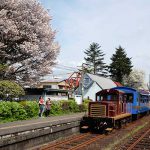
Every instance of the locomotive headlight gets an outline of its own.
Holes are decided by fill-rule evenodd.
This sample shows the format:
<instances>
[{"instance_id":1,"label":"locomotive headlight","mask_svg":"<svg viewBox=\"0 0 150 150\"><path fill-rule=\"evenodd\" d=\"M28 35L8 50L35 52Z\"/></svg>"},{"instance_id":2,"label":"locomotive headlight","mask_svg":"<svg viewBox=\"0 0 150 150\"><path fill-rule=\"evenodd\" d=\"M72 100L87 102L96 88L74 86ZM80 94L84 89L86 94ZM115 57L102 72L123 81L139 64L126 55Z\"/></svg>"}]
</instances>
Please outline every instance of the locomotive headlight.
<instances>
[{"instance_id":1,"label":"locomotive headlight","mask_svg":"<svg viewBox=\"0 0 150 150\"><path fill-rule=\"evenodd\" d=\"M106 121L105 123L104 121L104 125L107 125Z\"/></svg>"}]
</instances>

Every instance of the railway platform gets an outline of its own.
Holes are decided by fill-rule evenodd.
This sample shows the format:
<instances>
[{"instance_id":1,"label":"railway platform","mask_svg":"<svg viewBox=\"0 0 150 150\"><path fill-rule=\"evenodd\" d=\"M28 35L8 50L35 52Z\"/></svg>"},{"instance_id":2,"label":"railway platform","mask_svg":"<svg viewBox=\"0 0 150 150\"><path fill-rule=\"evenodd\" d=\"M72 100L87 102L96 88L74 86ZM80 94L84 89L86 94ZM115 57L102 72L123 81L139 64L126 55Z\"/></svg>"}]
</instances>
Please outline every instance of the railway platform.
<instances>
[{"instance_id":1,"label":"railway platform","mask_svg":"<svg viewBox=\"0 0 150 150\"><path fill-rule=\"evenodd\" d=\"M27 149L33 146L37 146L37 145L46 143L64 136L70 135L74 133L79 131L80 120L81 120L85 113L78 113L74 114L61 116L50 117L34 119L30 120L18 121L8 123L0 124L0 149L7 150L11 149L12 150L22 149Z\"/></svg>"}]
</instances>

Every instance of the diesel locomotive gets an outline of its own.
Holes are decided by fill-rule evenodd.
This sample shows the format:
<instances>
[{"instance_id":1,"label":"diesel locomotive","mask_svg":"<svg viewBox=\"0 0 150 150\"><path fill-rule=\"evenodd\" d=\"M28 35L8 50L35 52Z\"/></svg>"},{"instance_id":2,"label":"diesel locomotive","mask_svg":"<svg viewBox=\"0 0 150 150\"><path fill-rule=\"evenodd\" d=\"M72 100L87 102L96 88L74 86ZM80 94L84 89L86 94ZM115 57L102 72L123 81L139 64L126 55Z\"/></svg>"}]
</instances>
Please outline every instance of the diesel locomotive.
<instances>
[{"instance_id":1,"label":"diesel locomotive","mask_svg":"<svg viewBox=\"0 0 150 150\"><path fill-rule=\"evenodd\" d=\"M88 115L83 117L82 122L81 120L80 127L81 131L85 130L100 130L98 131L110 130L114 128L120 128L122 125L132 121L134 119L138 119L139 116L144 114L148 114L150 110L150 97L149 92L140 92L132 88L124 87L117 87L115 88L102 90L96 93L96 101L94 102L89 102L88 113Z\"/></svg>"}]
</instances>

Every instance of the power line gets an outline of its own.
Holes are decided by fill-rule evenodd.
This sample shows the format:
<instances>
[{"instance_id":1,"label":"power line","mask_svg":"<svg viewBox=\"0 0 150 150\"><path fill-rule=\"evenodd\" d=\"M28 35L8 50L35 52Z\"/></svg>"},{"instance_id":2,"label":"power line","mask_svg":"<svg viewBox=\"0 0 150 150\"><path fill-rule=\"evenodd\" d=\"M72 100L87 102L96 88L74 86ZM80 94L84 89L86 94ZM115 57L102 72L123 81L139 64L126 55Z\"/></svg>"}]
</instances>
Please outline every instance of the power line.
<instances>
[{"instance_id":1,"label":"power line","mask_svg":"<svg viewBox=\"0 0 150 150\"><path fill-rule=\"evenodd\" d=\"M56 66L55 68L59 69L72 71L76 71L77 70L73 69L62 67Z\"/></svg>"},{"instance_id":2,"label":"power line","mask_svg":"<svg viewBox=\"0 0 150 150\"><path fill-rule=\"evenodd\" d=\"M57 64L57 65L68 68L77 69L79 68L76 67L72 67L60 64Z\"/></svg>"},{"instance_id":3,"label":"power line","mask_svg":"<svg viewBox=\"0 0 150 150\"><path fill-rule=\"evenodd\" d=\"M56 64L54 67L54 68L66 70L73 71L77 71L79 69L76 67L72 67L60 64Z\"/></svg>"},{"instance_id":4,"label":"power line","mask_svg":"<svg viewBox=\"0 0 150 150\"><path fill-rule=\"evenodd\" d=\"M55 76L64 75L68 75L73 73L75 72L69 72L67 73L54 74L48 74L51 76Z\"/></svg>"},{"instance_id":5,"label":"power line","mask_svg":"<svg viewBox=\"0 0 150 150\"><path fill-rule=\"evenodd\" d=\"M59 64L54 65L56 66L63 67L71 69L77 69L79 68L75 67L65 65Z\"/></svg>"}]
</instances>

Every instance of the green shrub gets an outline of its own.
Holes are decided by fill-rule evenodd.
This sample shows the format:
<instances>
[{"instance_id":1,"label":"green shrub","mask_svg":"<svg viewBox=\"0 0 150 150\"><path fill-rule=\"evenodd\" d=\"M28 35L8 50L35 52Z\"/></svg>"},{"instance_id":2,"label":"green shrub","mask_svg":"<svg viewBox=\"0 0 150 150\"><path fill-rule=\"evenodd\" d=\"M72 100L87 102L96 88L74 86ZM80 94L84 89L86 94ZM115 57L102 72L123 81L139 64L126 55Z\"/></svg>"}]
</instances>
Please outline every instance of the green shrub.
<instances>
[{"instance_id":1,"label":"green shrub","mask_svg":"<svg viewBox=\"0 0 150 150\"><path fill-rule=\"evenodd\" d=\"M1 120L6 120L12 118L12 120L21 120L26 119L26 116L27 114L23 107L17 102L0 102L0 112Z\"/></svg>"},{"instance_id":2,"label":"green shrub","mask_svg":"<svg viewBox=\"0 0 150 150\"><path fill-rule=\"evenodd\" d=\"M83 104L86 110L88 110L88 108L89 102L90 102L92 101L88 99L84 99Z\"/></svg>"},{"instance_id":3,"label":"green shrub","mask_svg":"<svg viewBox=\"0 0 150 150\"><path fill-rule=\"evenodd\" d=\"M20 103L24 108L24 109L27 113L27 118L37 117L36 116L38 115L39 111L39 106L37 102L35 101L21 101Z\"/></svg>"},{"instance_id":4,"label":"green shrub","mask_svg":"<svg viewBox=\"0 0 150 150\"><path fill-rule=\"evenodd\" d=\"M12 117L11 107L7 104L11 102L5 102L1 101L0 104L0 117L1 119L10 118Z\"/></svg>"},{"instance_id":5,"label":"green shrub","mask_svg":"<svg viewBox=\"0 0 150 150\"><path fill-rule=\"evenodd\" d=\"M88 103L92 101L93 100L88 99L84 99L83 101L84 103Z\"/></svg>"},{"instance_id":6,"label":"green shrub","mask_svg":"<svg viewBox=\"0 0 150 150\"><path fill-rule=\"evenodd\" d=\"M0 121L2 120L3 122L8 121L21 120L31 118L38 116L39 111L39 107L38 102L34 101L25 101L15 102L1 101L0 104ZM51 109L50 113L53 115L57 115L66 114L71 112L72 113L80 112L84 112L87 110L88 106L89 100L84 100L84 102L80 105L79 105L73 100L62 100L60 101L52 101Z\"/></svg>"},{"instance_id":7,"label":"green shrub","mask_svg":"<svg viewBox=\"0 0 150 150\"><path fill-rule=\"evenodd\" d=\"M38 104L36 103L38 102L33 101L29 101L13 102L6 102L2 101L4 102L0 102L0 119L3 120L23 120L28 118L32 118L33 117L38 116L39 108Z\"/></svg>"},{"instance_id":8,"label":"green shrub","mask_svg":"<svg viewBox=\"0 0 150 150\"><path fill-rule=\"evenodd\" d=\"M16 120L23 120L27 118L27 114L22 105L21 105L17 102L9 102L8 105L10 106L12 114L12 118L14 118Z\"/></svg>"},{"instance_id":9,"label":"green shrub","mask_svg":"<svg viewBox=\"0 0 150 150\"><path fill-rule=\"evenodd\" d=\"M61 107L63 113L68 113L69 111L69 104L68 100L61 100L60 102L59 100Z\"/></svg>"},{"instance_id":10,"label":"green shrub","mask_svg":"<svg viewBox=\"0 0 150 150\"><path fill-rule=\"evenodd\" d=\"M69 110L72 112L79 112L79 107L77 103L73 100L68 100L69 104Z\"/></svg>"},{"instance_id":11,"label":"green shrub","mask_svg":"<svg viewBox=\"0 0 150 150\"><path fill-rule=\"evenodd\" d=\"M80 112L84 112L87 111L87 108L85 104L83 103L79 105L79 110Z\"/></svg>"},{"instance_id":12,"label":"green shrub","mask_svg":"<svg viewBox=\"0 0 150 150\"><path fill-rule=\"evenodd\" d=\"M63 113L61 105L61 102L59 101L52 101L51 108L51 109L50 113L55 115L56 113L56 115L59 114Z\"/></svg>"}]
</instances>

